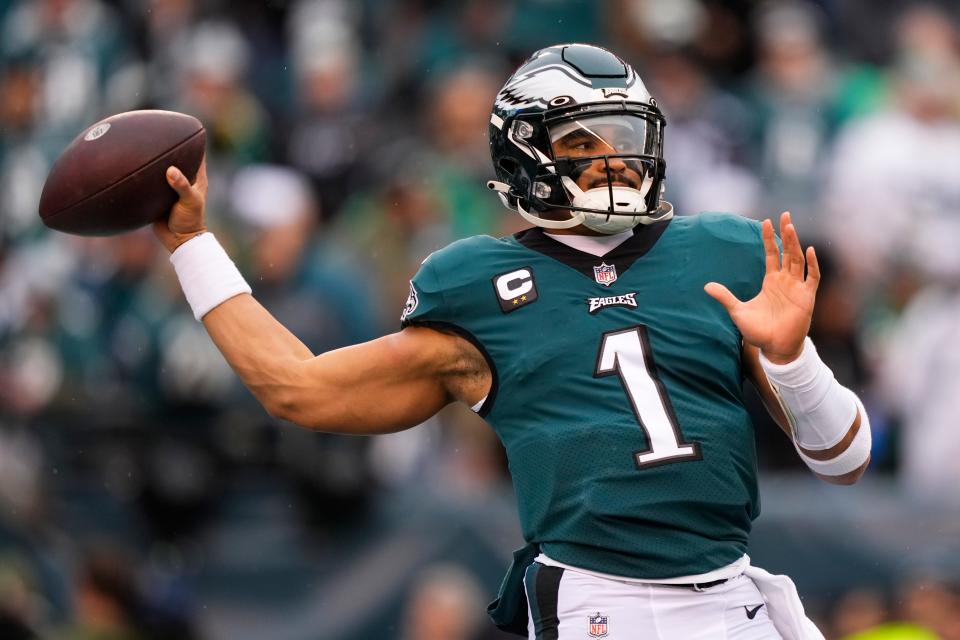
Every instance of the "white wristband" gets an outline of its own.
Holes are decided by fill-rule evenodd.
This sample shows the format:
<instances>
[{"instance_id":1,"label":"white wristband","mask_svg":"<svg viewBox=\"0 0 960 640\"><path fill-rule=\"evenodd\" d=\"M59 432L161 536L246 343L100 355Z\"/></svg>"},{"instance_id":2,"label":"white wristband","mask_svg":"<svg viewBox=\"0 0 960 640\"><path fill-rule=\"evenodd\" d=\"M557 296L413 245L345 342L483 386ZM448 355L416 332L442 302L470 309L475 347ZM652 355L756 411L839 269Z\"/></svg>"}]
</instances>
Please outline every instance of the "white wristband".
<instances>
[{"instance_id":1,"label":"white wristband","mask_svg":"<svg viewBox=\"0 0 960 640\"><path fill-rule=\"evenodd\" d=\"M243 293L251 293L251 289L227 254L212 233L207 232L197 236L180 245L170 256L170 260L174 267L186 298L193 312L195 318L199 321L212 309L229 299Z\"/></svg>"},{"instance_id":2,"label":"white wristband","mask_svg":"<svg viewBox=\"0 0 960 640\"><path fill-rule=\"evenodd\" d=\"M866 413L855 393L839 384L830 369L819 357L811 340L807 336L801 355L794 361L783 365L772 363L760 353L760 363L780 401L792 429L796 446L806 464L816 472L826 475L840 475L856 469L866 461L869 456L872 438ZM810 451L824 451L836 445L846 436L859 411L861 419L859 429L851 444L837 456L828 460L818 461L804 454L800 448Z\"/></svg>"}]
</instances>

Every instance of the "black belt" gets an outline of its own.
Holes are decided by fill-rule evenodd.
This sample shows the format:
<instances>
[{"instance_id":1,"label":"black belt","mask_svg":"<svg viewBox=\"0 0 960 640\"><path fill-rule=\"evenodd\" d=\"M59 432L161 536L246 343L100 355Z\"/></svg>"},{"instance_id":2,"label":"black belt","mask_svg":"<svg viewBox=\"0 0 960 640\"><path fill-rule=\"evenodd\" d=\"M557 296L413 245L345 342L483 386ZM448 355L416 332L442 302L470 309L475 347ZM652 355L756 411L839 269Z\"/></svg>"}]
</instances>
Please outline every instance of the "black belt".
<instances>
[{"instance_id":1,"label":"black belt","mask_svg":"<svg viewBox=\"0 0 960 640\"><path fill-rule=\"evenodd\" d=\"M656 586L660 586L690 589L696 591L702 591L717 586L726 582L730 579L725 578L723 579L701 583L673 584L661 583L657 583Z\"/></svg>"}]
</instances>

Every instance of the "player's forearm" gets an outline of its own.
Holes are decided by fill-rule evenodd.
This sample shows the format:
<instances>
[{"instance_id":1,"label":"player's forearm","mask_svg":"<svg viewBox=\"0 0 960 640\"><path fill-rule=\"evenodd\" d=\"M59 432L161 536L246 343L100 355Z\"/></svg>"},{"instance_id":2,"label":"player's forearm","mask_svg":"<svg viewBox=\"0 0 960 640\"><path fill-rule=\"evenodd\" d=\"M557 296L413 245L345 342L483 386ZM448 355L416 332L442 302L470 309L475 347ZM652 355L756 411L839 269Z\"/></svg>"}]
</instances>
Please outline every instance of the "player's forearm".
<instances>
[{"instance_id":1,"label":"player's forearm","mask_svg":"<svg viewBox=\"0 0 960 640\"><path fill-rule=\"evenodd\" d=\"M307 428L331 433L358 434L388 433L408 428L424 421L451 400L431 374L433 362L444 359L427 342L396 334L368 343L335 350L316 356L250 295L240 294L220 304L202 318L209 335L244 383L272 416Z\"/></svg>"},{"instance_id":2,"label":"player's forearm","mask_svg":"<svg viewBox=\"0 0 960 640\"><path fill-rule=\"evenodd\" d=\"M852 484L862 475L869 463L872 442L869 419L862 403L854 392L838 383L830 369L820 359L813 344L808 337L800 356L795 361L782 365L769 362L760 353L759 360L766 380L775 399L780 404L787 419L795 446L802 460L821 478L836 484Z\"/></svg>"},{"instance_id":3,"label":"player's forearm","mask_svg":"<svg viewBox=\"0 0 960 640\"><path fill-rule=\"evenodd\" d=\"M291 377L296 376L303 367L297 367L312 356L308 348L282 325L250 295L251 289L227 254L211 233L202 233L177 246L170 256L185 296L197 320L203 320L210 335L229 363L266 409L273 415L282 403L281 397L291 385Z\"/></svg>"},{"instance_id":4,"label":"player's forearm","mask_svg":"<svg viewBox=\"0 0 960 640\"><path fill-rule=\"evenodd\" d=\"M242 294L230 299L216 307L203 317L203 322L210 336L232 368L269 413L280 417L290 388L294 386L294 379L304 362L313 356L309 348L277 320L258 302L250 295Z\"/></svg>"}]
</instances>

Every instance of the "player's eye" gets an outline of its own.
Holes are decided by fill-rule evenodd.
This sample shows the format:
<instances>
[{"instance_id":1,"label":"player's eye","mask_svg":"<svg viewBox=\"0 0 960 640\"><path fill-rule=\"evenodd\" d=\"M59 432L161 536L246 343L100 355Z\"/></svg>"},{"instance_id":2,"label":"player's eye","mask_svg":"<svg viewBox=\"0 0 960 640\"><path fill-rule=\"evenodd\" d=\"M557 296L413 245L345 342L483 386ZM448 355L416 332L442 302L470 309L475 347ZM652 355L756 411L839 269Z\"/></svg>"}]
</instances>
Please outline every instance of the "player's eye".
<instances>
[{"instance_id":1,"label":"player's eye","mask_svg":"<svg viewBox=\"0 0 960 640\"><path fill-rule=\"evenodd\" d=\"M585 137L581 137L567 141L565 141L562 145L563 150L567 152L582 155L587 155L594 152L598 146L596 139Z\"/></svg>"}]
</instances>

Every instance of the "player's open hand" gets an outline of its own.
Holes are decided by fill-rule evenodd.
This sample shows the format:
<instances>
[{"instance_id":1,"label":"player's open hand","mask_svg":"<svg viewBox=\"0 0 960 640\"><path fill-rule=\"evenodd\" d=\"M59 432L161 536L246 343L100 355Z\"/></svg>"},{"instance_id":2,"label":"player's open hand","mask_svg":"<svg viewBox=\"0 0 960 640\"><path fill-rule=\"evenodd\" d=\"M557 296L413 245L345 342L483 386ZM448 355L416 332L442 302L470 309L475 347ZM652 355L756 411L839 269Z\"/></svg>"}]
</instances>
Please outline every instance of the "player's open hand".
<instances>
[{"instance_id":1,"label":"player's open hand","mask_svg":"<svg viewBox=\"0 0 960 640\"><path fill-rule=\"evenodd\" d=\"M782 260L775 239L773 225L769 219L762 221L762 235L765 251L766 272L760 292L752 299L745 302L738 299L723 285L713 281L705 285L705 291L724 306L746 341L759 348L765 357L775 363L782 364L795 360L802 350L804 338L809 331L820 274L814 247L808 247L805 254L801 247L797 233L788 211L779 217L783 250ZM808 272L804 278L805 264Z\"/></svg>"},{"instance_id":2,"label":"player's open hand","mask_svg":"<svg viewBox=\"0 0 960 640\"><path fill-rule=\"evenodd\" d=\"M178 246L195 236L206 231L205 220L205 199L207 191L206 163L204 158L199 167L195 181L192 185L177 167L168 167L166 174L167 182L177 193L179 197L178 202L173 206L167 219L156 222L153 226L154 232L167 249L172 253Z\"/></svg>"}]
</instances>

